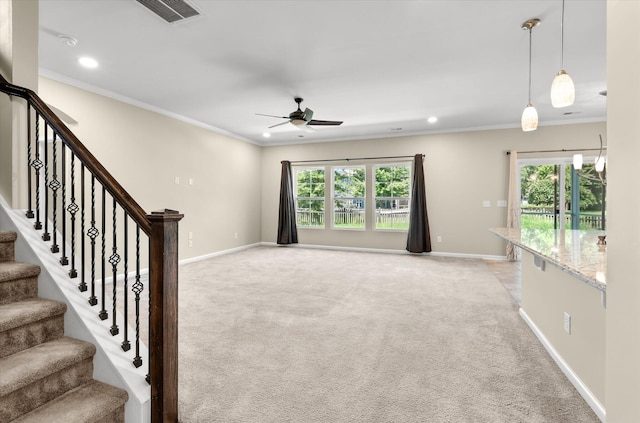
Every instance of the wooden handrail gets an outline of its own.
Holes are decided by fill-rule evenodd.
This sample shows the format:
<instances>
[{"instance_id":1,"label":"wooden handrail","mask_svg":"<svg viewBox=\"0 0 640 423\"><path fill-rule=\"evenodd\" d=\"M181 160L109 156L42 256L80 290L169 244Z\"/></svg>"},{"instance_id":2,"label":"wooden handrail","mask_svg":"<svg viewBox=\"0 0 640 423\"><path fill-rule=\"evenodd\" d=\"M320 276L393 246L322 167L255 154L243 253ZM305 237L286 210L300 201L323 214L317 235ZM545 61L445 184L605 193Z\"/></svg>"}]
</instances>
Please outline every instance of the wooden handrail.
<instances>
[{"instance_id":1,"label":"wooden handrail","mask_svg":"<svg viewBox=\"0 0 640 423\"><path fill-rule=\"evenodd\" d=\"M97 179L125 210L148 236L151 231L151 225L144 210L127 192L84 145L40 98L36 93L29 89L11 84L0 74L0 91L9 95L23 98L29 102L58 135L61 139L76 155L84 165Z\"/></svg>"}]
</instances>

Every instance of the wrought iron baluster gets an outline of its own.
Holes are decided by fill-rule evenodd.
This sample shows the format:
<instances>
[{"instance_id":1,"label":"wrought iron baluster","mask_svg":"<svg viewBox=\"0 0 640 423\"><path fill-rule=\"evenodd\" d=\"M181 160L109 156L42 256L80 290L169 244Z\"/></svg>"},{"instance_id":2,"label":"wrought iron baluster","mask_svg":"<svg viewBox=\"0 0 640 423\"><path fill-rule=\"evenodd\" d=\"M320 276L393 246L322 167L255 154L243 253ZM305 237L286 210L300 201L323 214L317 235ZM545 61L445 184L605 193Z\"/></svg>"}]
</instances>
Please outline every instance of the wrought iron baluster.
<instances>
[{"instance_id":1,"label":"wrought iron baluster","mask_svg":"<svg viewBox=\"0 0 640 423\"><path fill-rule=\"evenodd\" d=\"M86 277L86 273L85 271L86 267L85 230L85 166L81 162L80 183L80 195L81 223L81 234L80 238L81 246L81 264L81 273L80 282L77 288L82 292L87 291Z\"/></svg>"},{"instance_id":2,"label":"wrought iron baluster","mask_svg":"<svg viewBox=\"0 0 640 423\"><path fill-rule=\"evenodd\" d=\"M59 253L59 247L57 243L57 192L60 187L60 183L57 179L57 134L52 130L53 134L52 147L53 158L52 169L52 178L49 184L49 188L51 189L52 193L52 220L53 226L52 228L53 240L51 248L50 247L52 253Z\"/></svg>"},{"instance_id":3,"label":"wrought iron baluster","mask_svg":"<svg viewBox=\"0 0 640 423\"><path fill-rule=\"evenodd\" d=\"M129 351L131 347L128 337L128 213L123 209L124 221L124 258L123 267L124 278L123 285L124 299L123 297L124 305L124 321L123 325L124 329L124 339L121 345L122 351Z\"/></svg>"},{"instance_id":4,"label":"wrought iron baluster","mask_svg":"<svg viewBox=\"0 0 640 423\"><path fill-rule=\"evenodd\" d=\"M28 162L27 173L28 195L28 208L26 212L26 218L34 218L34 213L32 209L32 172L31 168L33 167L32 154L32 130L31 119L32 115L31 104L27 103L27 154ZM36 142L37 144L37 137Z\"/></svg>"},{"instance_id":5,"label":"wrought iron baluster","mask_svg":"<svg viewBox=\"0 0 640 423\"><path fill-rule=\"evenodd\" d=\"M40 137L40 116L36 113L35 147L36 147L35 157L36 157L31 166L35 169L36 175L36 180L35 184L36 190L36 221L34 224L34 228L39 231L42 227L40 219L40 169L44 166L40 158L39 135Z\"/></svg>"},{"instance_id":6,"label":"wrought iron baluster","mask_svg":"<svg viewBox=\"0 0 640 423\"><path fill-rule=\"evenodd\" d=\"M45 121L44 153L44 220L44 232L41 238L45 241L50 241L50 235L48 231L48 172L49 165L48 160L48 126Z\"/></svg>"},{"instance_id":7,"label":"wrought iron baluster","mask_svg":"<svg viewBox=\"0 0 640 423\"><path fill-rule=\"evenodd\" d=\"M113 285L112 296L112 325L109 332L114 336L119 333L119 329L116 320L117 289L117 267L121 259L117 252L117 227L116 201L114 197L113 202L113 206L112 227L113 235L112 254L109 259L109 262L112 266L112 281Z\"/></svg>"},{"instance_id":8,"label":"wrought iron baluster","mask_svg":"<svg viewBox=\"0 0 640 423\"><path fill-rule=\"evenodd\" d=\"M89 304L93 306L97 305L97 299L95 295L95 239L99 234L99 232L95 225L95 177L92 173L91 178L91 226L87 233L91 240L91 295L89 299Z\"/></svg>"},{"instance_id":9,"label":"wrought iron baluster","mask_svg":"<svg viewBox=\"0 0 640 423\"><path fill-rule=\"evenodd\" d=\"M65 143L61 141L61 158L62 162L61 166L62 184L62 192L61 209L62 215L61 219L62 229L62 239L61 237L62 252L60 260L60 265L68 265L69 261L66 255L66 210L66 185L67 187L66 178L66 150Z\"/></svg>"},{"instance_id":10,"label":"wrought iron baluster","mask_svg":"<svg viewBox=\"0 0 640 423\"><path fill-rule=\"evenodd\" d=\"M75 192L75 155L71 152L71 172L70 176L71 180L71 192L70 203L67 208L67 210L70 214L71 226L71 268L69 272L70 278L77 278L77 273L75 260L76 252L76 242L75 238L76 224L76 214L79 209L76 203ZM85 285L85 291L86 289L86 283Z\"/></svg>"},{"instance_id":11,"label":"wrought iron baluster","mask_svg":"<svg viewBox=\"0 0 640 423\"><path fill-rule=\"evenodd\" d=\"M98 315L101 320L106 320L108 317L108 313L106 310L106 295L105 291L106 277L106 213L105 192L105 188L106 187L102 186L101 216L102 220L101 254L101 309Z\"/></svg>"},{"instance_id":12,"label":"wrought iron baluster","mask_svg":"<svg viewBox=\"0 0 640 423\"><path fill-rule=\"evenodd\" d=\"M136 224L136 271L135 282L132 287L132 289L135 295L135 348L136 355L134 358L133 363L136 368L140 367L142 364L142 359L140 355L140 295L144 288L143 284L141 283L140 276L140 226Z\"/></svg>"}]
</instances>

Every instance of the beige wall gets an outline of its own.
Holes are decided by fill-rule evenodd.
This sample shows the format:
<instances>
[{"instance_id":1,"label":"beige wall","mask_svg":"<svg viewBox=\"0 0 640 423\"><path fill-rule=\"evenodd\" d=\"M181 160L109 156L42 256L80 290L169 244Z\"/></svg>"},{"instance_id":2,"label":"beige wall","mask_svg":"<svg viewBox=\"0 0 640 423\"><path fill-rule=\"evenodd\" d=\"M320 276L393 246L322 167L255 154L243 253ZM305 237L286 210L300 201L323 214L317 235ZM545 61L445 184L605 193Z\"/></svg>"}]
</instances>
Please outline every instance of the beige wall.
<instances>
[{"instance_id":1,"label":"beige wall","mask_svg":"<svg viewBox=\"0 0 640 423\"><path fill-rule=\"evenodd\" d=\"M9 82L37 91L38 83L38 0L2 0L0 4L0 72ZM12 101L4 94L0 94L0 193L11 206L17 208L27 208L26 199L26 189L27 159L26 108L23 101L18 100Z\"/></svg>"},{"instance_id":2,"label":"beige wall","mask_svg":"<svg viewBox=\"0 0 640 423\"><path fill-rule=\"evenodd\" d=\"M601 291L582 281L564 272L550 263L546 263L544 271L539 270L534 264L533 254L522 250L522 283L521 288L522 302L521 307L544 335L553 347L603 406L605 401L605 309L602 302ZM564 331L564 312L571 316L571 334Z\"/></svg>"},{"instance_id":3,"label":"beige wall","mask_svg":"<svg viewBox=\"0 0 640 423\"><path fill-rule=\"evenodd\" d=\"M261 148L223 135L46 78L41 78L39 94L43 100L66 113L79 123L69 127L108 170L147 212L167 208L177 210L185 215L180 224L180 260L260 242L260 171ZM188 246L188 232L193 232L193 247ZM175 184L175 177L179 177L179 184ZM189 178L193 179L193 185L189 185Z\"/></svg>"},{"instance_id":4,"label":"beige wall","mask_svg":"<svg viewBox=\"0 0 640 423\"><path fill-rule=\"evenodd\" d=\"M640 1L607 1L607 62L609 169L608 207L609 223L607 231L608 251L607 284L608 305L607 314L607 391L606 406L608 423L640 422L640 218L640 179L637 175L640 159L640 37L628 30L634 27L640 19Z\"/></svg>"},{"instance_id":5,"label":"beige wall","mask_svg":"<svg viewBox=\"0 0 640 423\"><path fill-rule=\"evenodd\" d=\"M431 231L433 252L504 256L504 242L487 231L489 227L506 226L506 208L496 208L496 200L507 200L508 159L505 153L510 150L534 150L599 147L598 134L606 132L605 122L562 126L541 127L535 132L524 133L519 129L494 130L327 143L279 146L264 148L262 166L262 241L272 242L276 241L281 160L315 160L320 159L425 154L424 163L428 213ZM367 248L403 250L406 245L406 234L367 230L366 231L299 229L300 244L328 245ZM484 199L491 202L491 208L482 207ZM442 237L443 243L435 242L438 235Z\"/></svg>"}]
</instances>

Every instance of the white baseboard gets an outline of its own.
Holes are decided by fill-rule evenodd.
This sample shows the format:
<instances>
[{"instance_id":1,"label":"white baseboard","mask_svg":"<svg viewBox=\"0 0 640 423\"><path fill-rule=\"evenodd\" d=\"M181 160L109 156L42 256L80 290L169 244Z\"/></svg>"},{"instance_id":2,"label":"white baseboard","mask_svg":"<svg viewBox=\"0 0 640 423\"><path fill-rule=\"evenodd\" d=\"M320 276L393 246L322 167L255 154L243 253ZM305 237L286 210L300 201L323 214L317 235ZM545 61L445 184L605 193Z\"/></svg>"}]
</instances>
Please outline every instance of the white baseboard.
<instances>
[{"instance_id":1,"label":"white baseboard","mask_svg":"<svg viewBox=\"0 0 640 423\"><path fill-rule=\"evenodd\" d=\"M606 411L604 407L571 368L562 357L555 349L544 335L522 308L520 308L519 313L523 319L527 324L556 363L576 389L598 417L603 423L606 421Z\"/></svg>"},{"instance_id":2,"label":"white baseboard","mask_svg":"<svg viewBox=\"0 0 640 423\"><path fill-rule=\"evenodd\" d=\"M395 254L414 255L417 253L412 253L406 250L388 249L365 248L361 247L336 246L326 245L300 244L294 244L280 245L274 242L261 242L260 245L267 246L273 246L299 248L318 249L333 250L376 253ZM497 260L507 261L506 256L458 253L438 252L430 252L426 253L419 253L420 255L431 256L465 258Z\"/></svg>"},{"instance_id":3,"label":"white baseboard","mask_svg":"<svg viewBox=\"0 0 640 423\"><path fill-rule=\"evenodd\" d=\"M199 261L207 259L214 257L233 253L245 250L256 247L261 245L261 243L253 243L255 244L250 244L230 249L219 251L212 253L200 256L184 259L179 261L179 265L181 265Z\"/></svg>"}]
</instances>

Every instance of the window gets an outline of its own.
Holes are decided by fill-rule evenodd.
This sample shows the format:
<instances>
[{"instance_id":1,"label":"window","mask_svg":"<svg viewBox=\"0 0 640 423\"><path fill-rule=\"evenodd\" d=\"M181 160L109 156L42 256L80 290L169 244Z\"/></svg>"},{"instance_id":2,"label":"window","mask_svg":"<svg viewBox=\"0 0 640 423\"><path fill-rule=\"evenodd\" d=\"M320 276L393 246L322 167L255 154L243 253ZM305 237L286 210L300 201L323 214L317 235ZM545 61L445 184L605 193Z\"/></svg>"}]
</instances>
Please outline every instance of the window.
<instances>
[{"instance_id":1,"label":"window","mask_svg":"<svg viewBox=\"0 0 640 423\"><path fill-rule=\"evenodd\" d=\"M374 167L375 191L375 229L402 230L408 230L409 226L410 188L410 164L397 164L395 165L380 165Z\"/></svg>"},{"instance_id":2,"label":"window","mask_svg":"<svg viewBox=\"0 0 640 423\"><path fill-rule=\"evenodd\" d=\"M325 192L325 172L324 168L296 168L295 173L296 199L296 224L301 227L317 227L324 228Z\"/></svg>"},{"instance_id":3,"label":"window","mask_svg":"<svg viewBox=\"0 0 640 423\"><path fill-rule=\"evenodd\" d=\"M333 226L337 228L365 229L365 214L366 210L365 203L365 167L335 167L333 170Z\"/></svg>"}]
</instances>

